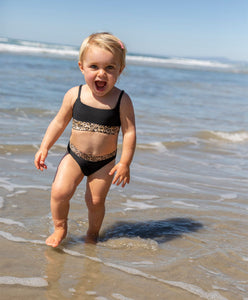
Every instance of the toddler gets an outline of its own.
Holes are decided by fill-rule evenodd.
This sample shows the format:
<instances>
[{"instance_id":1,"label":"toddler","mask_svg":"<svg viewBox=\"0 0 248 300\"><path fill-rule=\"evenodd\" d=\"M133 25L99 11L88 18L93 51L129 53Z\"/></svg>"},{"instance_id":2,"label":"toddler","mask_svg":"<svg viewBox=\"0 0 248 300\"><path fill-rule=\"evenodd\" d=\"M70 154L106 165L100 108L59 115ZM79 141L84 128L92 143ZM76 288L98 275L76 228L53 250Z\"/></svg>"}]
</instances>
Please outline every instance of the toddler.
<instances>
[{"instance_id":1,"label":"toddler","mask_svg":"<svg viewBox=\"0 0 248 300\"><path fill-rule=\"evenodd\" d=\"M51 211L54 224L54 233L46 239L46 244L56 248L67 235L67 221L69 209L69 203L77 187L84 177L87 177L85 196L88 212L88 227L85 242L96 244L105 213L105 200L112 182L123 187L130 181L130 165L135 151L136 139L135 119L133 106L130 98L125 92L118 89L115 85L125 66L126 49L123 43L114 35L107 33L97 33L91 35L83 41L80 49L78 65L85 79L85 84L72 88L65 94L63 102L59 111L48 127L39 149L35 156L35 167L42 171L47 168L45 161L49 150L59 138L72 118L72 130L66 153L59 164L51 190ZM123 137L122 151L120 160L116 165L115 161L117 150L118 134L121 127Z\"/></svg>"}]
</instances>

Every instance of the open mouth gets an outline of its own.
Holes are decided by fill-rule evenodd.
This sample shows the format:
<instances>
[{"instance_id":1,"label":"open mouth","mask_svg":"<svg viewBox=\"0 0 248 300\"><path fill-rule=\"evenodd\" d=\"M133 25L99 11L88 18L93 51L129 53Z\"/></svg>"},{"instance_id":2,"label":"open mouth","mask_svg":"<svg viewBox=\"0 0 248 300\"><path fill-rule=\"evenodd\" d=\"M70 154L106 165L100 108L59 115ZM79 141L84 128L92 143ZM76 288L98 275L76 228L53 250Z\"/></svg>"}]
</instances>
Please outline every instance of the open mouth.
<instances>
[{"instance_id":1,"label":"open mouth","mask_svg":"<svg viewBox=\"0 0 248 300\"><path fill-rule=\"evenodd\" d=\"M106 85L106 81L95 81L95 85L97 90L99 91L103 91Z\"/></svg>"}]
</instances>

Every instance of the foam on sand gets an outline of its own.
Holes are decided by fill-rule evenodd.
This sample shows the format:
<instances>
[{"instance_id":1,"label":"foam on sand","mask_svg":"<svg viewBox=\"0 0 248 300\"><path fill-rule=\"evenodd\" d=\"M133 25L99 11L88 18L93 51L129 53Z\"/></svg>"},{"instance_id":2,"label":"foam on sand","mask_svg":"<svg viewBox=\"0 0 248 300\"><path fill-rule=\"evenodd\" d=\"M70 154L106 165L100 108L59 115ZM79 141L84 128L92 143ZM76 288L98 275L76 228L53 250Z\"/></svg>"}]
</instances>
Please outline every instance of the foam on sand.
<instances>
[{"instance_id":1,"label":"foam on sand","mask_svg":"<svg viewBox=\"0 0 248 300\"><path fill-rule=\"evenodd\" d=\"M122 295L121 294L113 293L112 296L114 299L121 300L135 300L133 298L129 298Z\"/></svg>"},{"instance_id":2,"label":"foam on sand","mask_svg":"<svg viewBox=\"0 0 248 300\"><path fill-rule=\"evenodd\" d=\"M44 287L48 286L48 284L46 280L40 277L21 278L17 277L7 276L4 276L0 277L0 284L3 285L19 285L31 287Z\"/></svg>"},{"instance_id":3,"label":"foam on sand","mask_svg":"<svg viewBox=\"0 0 248 300\"><path fill-rule=\"evenodd\" d=\"M179 288L184 290L190 293L198 296L204 299L211 300L228 300L228 299L219 294L217 291L206 292L201 288L195 285L186 283L185 282L173 281L165 280L161 278L146 273L137 269L124 266L112 263L108 263L101 260L101 259L90 257L84 254L82 254L78 252L69 250L64 248L63 251L64 252L70 255L87 258L91 260L93 259L95 261L100 262L106 266L116 269L122 272L127 273L131 275L142 277L148 279L157 281L170 286Z\"/></svg>"},{"instance_id":4,"label":"foam on sand","mask_svg":"<svg viewBox=\"0 0 248 300\"><path fill-rule=\"evenodd\" d=\"M149 204L143 202L133 201L128 199L126 202L127 203L123 203L121 204L127 207L125 210L129 210L142 209L142 210L155 208L158 206Z\"/></svg>"},{"instance_id":5,"label":"foam on sand","mask_svg":"<svg viewBox=\"0 0 248 300\"><path fill-rule=\"evenodd\" d=\"M199 208L199 205L188 203L181 201L172 201L172 203L185 206Z\"/></svg>"},{"instance_id":6,"label":"foam on sand","mask_svg":"<svg viewBox=\"0 0 248 300\"><path fill-rule=\"evenodd\" d=\"M190 293L198 296L204 299L211 300L229 300L218 293L220 292L215 291L205 292L201 287L191 284L183 282L166 280L150 274L144 272L134 268L128 267L113 263L105 262L101 259L96 257L92 257L79 252L70 250L63 247L62 251L67 254L78 257L82 257L98 263L100 263L106 266L134 276L138 276L146 279L156 281L175 288L179 288ZM3 276L5 277L0 277L0 284L19 284L23 285L40 287L43 286L47 286L47 282L42 278L19 278L7 276ZM0 231L0 233L3 237L16 242L25 242L45 244L43 241L27 240L19 237L15 237L8 233Z\"/></svg>"},{"instance_id":7,"label":"foam on sand","mask_svg":"<svg viewBox=\"0 0 248 300\"><path fill-rule=\"evenodd\" d=\"M4 203L4 201L3 197L0 197L0 208L2 208Z\"/></svg>"},{"instance_id":8,"label":"foam on sand","mask_svg":"<svg viewBox=\"0 0 248 300\"><path fill-rule=\"evenodd\" d=\"M0 223L6 224L9 225L16 225L21 227L25 227L23 223L15 221L11 219L3 218L0 217Z\"/></svg>"},{"instance_id":9,"label":"foam on sand","mask_svg":"<svg viewBox=\"0 0 248 300\"><path fill-rule=\"evenodd\" d=\"M7 233L9 232L0 231L0 236L1 236L6 239L10 241L17 242L29 243L38 244L45 244L45 242L40 240L31 240L25 239L21 237L17 237L12 235L13 234Z\"/></svg>"}]
</instances>

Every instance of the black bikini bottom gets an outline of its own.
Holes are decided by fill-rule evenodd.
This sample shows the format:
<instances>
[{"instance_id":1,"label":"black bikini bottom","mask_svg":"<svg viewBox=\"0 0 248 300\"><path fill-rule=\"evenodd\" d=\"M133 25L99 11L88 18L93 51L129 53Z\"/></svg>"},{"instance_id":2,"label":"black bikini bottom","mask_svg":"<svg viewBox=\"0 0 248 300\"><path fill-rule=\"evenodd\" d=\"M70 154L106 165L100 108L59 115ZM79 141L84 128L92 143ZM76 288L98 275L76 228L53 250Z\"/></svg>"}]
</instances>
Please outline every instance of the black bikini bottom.
<instances>
[{"instance_id":1,"label":"black bikini bottom","mask_svg":"<svg viewBox=\"0 0 248 300\"><path fill-rule=\"evenodd\" d=\"M92 174L100 169L116 158L116 156L117 150L109 154L101 156L94 156L82 153L81 151L76 148L73 144L69 143L67 149L67 153L68 153L73 157L80 167L84 175L88 176Z\"/></svg>"}]
</instances>

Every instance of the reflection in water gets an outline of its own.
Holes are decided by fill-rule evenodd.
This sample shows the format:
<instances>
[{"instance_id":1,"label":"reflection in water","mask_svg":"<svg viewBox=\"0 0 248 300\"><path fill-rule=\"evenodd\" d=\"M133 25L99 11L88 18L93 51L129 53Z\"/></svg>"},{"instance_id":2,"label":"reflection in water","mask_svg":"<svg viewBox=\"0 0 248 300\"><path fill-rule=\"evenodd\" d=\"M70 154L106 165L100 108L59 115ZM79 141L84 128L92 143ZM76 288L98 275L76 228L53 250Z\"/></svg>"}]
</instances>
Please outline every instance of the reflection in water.
<instances>
[{"instance_id":1,"label":"reflection in water","mask_svg":"<svg viewBox=\"0 0 248 300\"><path fill-rule=\"evenodd\" d=\"M46 250L45 255L47 259L46 273L49 286L47 289L47 299L68 299L71 295L80 297L78 299L86 299L86 295L94 294L95 289L98 285L102 284L101 272L100 270L102 266L101 264L90 261L92 260L86 259L78 260L76 257L68 256L63 250L59 249L54 249L50 248ZM85 256L96 256L96 247L89 245L84 245L83 252Z\"/></svg>"}]
</instances>

